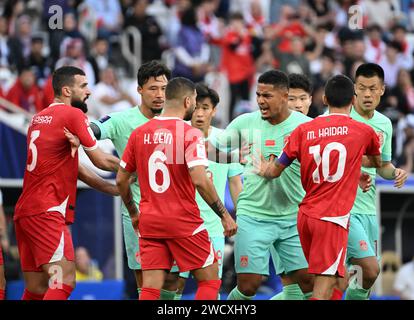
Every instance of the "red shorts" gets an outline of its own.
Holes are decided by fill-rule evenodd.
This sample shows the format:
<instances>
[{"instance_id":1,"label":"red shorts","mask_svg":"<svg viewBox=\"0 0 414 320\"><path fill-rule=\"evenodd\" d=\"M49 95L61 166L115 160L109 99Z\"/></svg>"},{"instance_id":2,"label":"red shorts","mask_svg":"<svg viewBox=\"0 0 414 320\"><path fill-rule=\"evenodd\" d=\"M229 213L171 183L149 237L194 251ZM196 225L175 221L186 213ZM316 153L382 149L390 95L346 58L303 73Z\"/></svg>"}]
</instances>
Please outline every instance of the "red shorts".
<instances>
[{"instance_id":1,"label":"red shorts","mask_svg":"<svg viewBox=\"0 0 414 320\"><path fill-rule=\"evenodd\" d=\"M2 252L2 248L0 244L0 266L4 264L3 256Z\"/></svg>"},{"instance_id":2,"label":"red shorts","mask_svg":"<svg viewBox=\"0 0 414 320\"><path fill-rule=\"evenodd\" d=\"M48 212L37 215L23 217L15 221L16 238L23 272L38 272L42 271L41 266L53 262L60 261L64 257L69 261L74 261L74 250L71 235L65 222L65 218L58 212Z\"/></svg>"},{"instance_id":3,"label":"red shorts","mask_svg":"<svg viewBox=\"0 0 414 320\"><path fill-rule=\"evenodd\" d=\"M183 238L166 239L144 238L140 238L139 241L141 261L142 270L170 270L175 260L180 272L184 272L197 269L203 268L217 262L217 257L209 238L207 231L205 230L189 237Z\"/></svg>"},{"instance_id":4,"label":"red shorts","mask_svg":"<svg viewBox=\"0 0 414 320\"><path fill-rule=\"evenodd\" d=\"M298 231L303 251L309 265L308 272L312 274L327 275L339 275L340 277L344 277L345 267L345 261L348 238L349 227L345 228L335 223L329 221L325 221L309 217L302 213L299 213L298 218Z\"/></svg>"}]
</instances>

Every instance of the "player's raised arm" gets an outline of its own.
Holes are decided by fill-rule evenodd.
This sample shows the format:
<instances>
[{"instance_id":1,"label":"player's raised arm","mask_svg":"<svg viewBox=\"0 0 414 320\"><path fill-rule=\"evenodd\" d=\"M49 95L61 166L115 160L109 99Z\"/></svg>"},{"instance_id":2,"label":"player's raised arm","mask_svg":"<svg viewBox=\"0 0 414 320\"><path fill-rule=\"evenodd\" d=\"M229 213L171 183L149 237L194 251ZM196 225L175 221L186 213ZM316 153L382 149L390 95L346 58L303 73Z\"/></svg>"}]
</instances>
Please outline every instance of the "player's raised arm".
<instances>
[{"instance_id":1,"label":"player's raised arm","mask_svg":"<svg viewBox=\"0 0 414 320\"><path fill-rule=\"evenodd\" d=\"M203 199L220 218L222 222L224 229L224 234L229 237L234 235L237 231L237 225L229 213L220 199L213 184L207 176L206 171L204 166L195 166L190 168L189 169L190 177L197 190Z\"/></svg>"},{"instance_id":2,"label":"player's raised arm","mask_svg":"<svg viewBox=\"0 0 414 320\"><path fill-rule=\"evenodd\" d=\"M78 179L82 181L91 187L97 190L114 196L118 196L119 192L117 186L108 182L108 181L102 178L98 175L92 171L83 166L84 165L79 164L78 175Z\"/></svg>"}]
</instances>

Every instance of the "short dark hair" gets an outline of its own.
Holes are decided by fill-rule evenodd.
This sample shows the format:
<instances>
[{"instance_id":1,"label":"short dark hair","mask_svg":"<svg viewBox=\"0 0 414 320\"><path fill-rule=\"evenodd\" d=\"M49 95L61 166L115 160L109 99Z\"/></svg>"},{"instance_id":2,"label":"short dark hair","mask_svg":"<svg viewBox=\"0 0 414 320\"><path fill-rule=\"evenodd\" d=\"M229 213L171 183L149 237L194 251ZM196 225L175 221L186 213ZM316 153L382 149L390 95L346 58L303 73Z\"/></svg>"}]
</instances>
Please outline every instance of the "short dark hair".
<instances>
[{"instance_id":1,"label":"short dark hair","mask_svg":"<svg viewBox=\"0 0 414 320\"><path fill-rule=\"evenodd\" d=\"M166 100L179 100L187 96L194 94L194 92L196 88L195 84L190 80L186 78L182 77L178 77L171 79L168 83L166 87L165 96L166 96Z\"/></svg>"},{"instance_id":2,"label":"short dark hair","mask_svg":"<svg viewBox=\"0 0 414 320\"><path fill-rule=\"evenodd\" d=\"M85 72L81 69L73 66L63 66L63 67L56 69L53 74L52 79L52 85L55 97L56 96L61 96L61 92L63 87L66 86L72 86L74 83L74 77L77 75L85 76Z\"/></svg>"},{"instance_id":3,"label":"short dark hair","mask_svg":"<svg viewBox=\"0 0 414 320\"><path fill-rule=\"evenodd\" d=\"M289 82L289 88L292 89L301 89L310 95L312 95L313 87L309 79L306 75L294 73L288 76Z\"/></svg>"},{"instance_id":4,"label":"short dark hair","mask_svg":"<svg viewBox=\"0 0 414 320\"><path fill-rule=\"evenodd\" d=\"M260 75L258 79L258 83L267 84L269 84L280 89L289 89L289 79L287 75L283 72L279 70L269 70Z\"/></svg>"},{"instance_id":5,"label":"short dark hair","mask_svg":"<svg viewBox=\"0 0 414 320\"><path fill-rule=\"evenodd\" d=\"M356 79L360 76L366 77L367 78L371 78L376 76L380 78L383 83L384 81L384 72L383 68L379 65L374 63L364 63L359 66L356 71L355 78Z\"/></svg>"},{"instance_id":6,"label":"short dark hair","mask_svg":"<svg viewBox=\"0 0 414 320\"><path fill-rule=\"evenodd\" d=\"M354 95L354 85L352 80L348 77L344 75L337 75L330 78L327 82L325 88L325 94L328 105L334 107L340 108L349 106L352 102L352 99Z\"/></svg>"},{"instance_id":7,"label":"short dark hair","mask_svg":"<svg viewBox=\"0 0 414 320\"><path fill-rule=\"evenodd\" d=\"M166 65L156 60L152 60L141 65L138 71L137 76L138 86L143 87L146 82L152 77L156 78L157 77L164 75L168 79L166 80L170 80L171 76L171 72Z\"/></svg>"},{"instance_id":8,"label":"short dark hair","mask_svg":"<svg viewBox=\"0 0 414 320\"><path fill-rule=\"evenodd\" d=\"M197 99L196 97L197 102L201 102L199 101L206 99L204 98L209 98L214 108L216 107L220 100L218 94L215 90L210 88L206 85L202 83L198 83L196 85Z\"/></svg>"}]
</instances>

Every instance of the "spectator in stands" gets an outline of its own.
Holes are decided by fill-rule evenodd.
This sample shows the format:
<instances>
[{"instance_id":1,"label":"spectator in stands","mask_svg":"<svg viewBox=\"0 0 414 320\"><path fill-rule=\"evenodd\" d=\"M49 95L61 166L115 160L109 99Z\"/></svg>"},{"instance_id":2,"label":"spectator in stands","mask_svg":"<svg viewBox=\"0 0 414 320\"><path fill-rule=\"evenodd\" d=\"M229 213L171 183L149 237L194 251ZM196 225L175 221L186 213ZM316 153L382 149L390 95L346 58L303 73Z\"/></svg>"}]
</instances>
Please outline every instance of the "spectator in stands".
<instances>
[{"instance_id":1,"label":"spectator in stands","mask_svg":"<svg viewBox=\"0 0 414 320\"><path fill-rule=\"evenodd\" d=\"M391 28L400 18L399 13L399 4L398 0L364 0L363 3L364 9L364 13L367 18L367 25L376 24L380 25L382 29L387 30Z\"/></svg>"},{"instance_id":2,"label":"spectator in stands","mask_svg":"<svg viewBox=\"0 0 414 320\"><path fill-rule=\"evenodd\" d=\"M75 12L70 12L63 15L63 30L55 29L57 30L52 30L48 28L49 32L49 41L50 53L52 60L53 65L64 53L65 48L64 45L70 39L79 39L82 41L84 48L86 45L86 41L84 37L79 30L78 26L78 22L74 13Z\"/></svg>"},{"instance_id":3,"label":"spectator in stands","mask_svg":"<svg viewBox=\"0 0 414 320\"><path fill-rule=\"evenodd\" d=\"M334 14L328 0L307 0L307 3L313 14L312 21L312 25L316 27L321 25L332 24L334 23L335 19Z\"/></svg>"},{"instance_id":4,"label":"spectator in stands","mask_svg":"<svg viewBox=\"0 0 414 320\"><path fill-rule=\"evenodd\" d=\"M30 53L31 42L32 34L32 29L30 19L28 15L23 15L18 18L17 23L18 23L16 35L12 37L10 37L8 42L9 48L9 55L11 59L11 64L18 70L24 63Z\"/></svg>"},{"instance_id":5,"label":"spectator in stands","mask_svg":"<svg viewBox=\"0 0 414 320\"><path fill-rule=\"evenodd\" d=\"M35 75L31 68L26 66L21 69L18 77L14 85L11 87L6 96L6 99L11 102L25 110L31 113L36 113L42 110L43 107L42 102L42 95L41 91L37 85Z\"/></svg>"},{"instance_id":6,"label":"spectator in stands","mask_svg":"<svg viewBox=\"0 0 414 320\"><path fill-rule=\"evenodd\" d=\"M396 294L403 300L414 300L414 259L406 264L403 264L397 273L394 283L394 289Z\"/></svg>"},{"instance_id":7,"label":"spectator in stands","mask_svg":"<svg viewBox=\"0 0 414 320\"><path fill-rule=\"evenodd\" d=\"M208 41L211 37L212 38L216 39L221 37L222 27L223 27L220 21L215 14L219 4L219 1L213 0L202 0L201 3L197 9L198 24L200 29Z\"/></svg>"},{"instance_id":8,"label":"spectator in stands","mask_svg":"<svg viewBox=\"0 0 414 320\"><path fill-rule=\"evenodd\" d=\"M82 281L102 281L103 277L103 273L99 270L97 266L91 258L88 251L85 247L77 247L75 251L76 280L77 282Z\"/></svg>"},{"instance_id":9,"label":"spectator in stands","mask_svg":"<svg viewBox=\"0 0 414 320\"><path fill-rule=\"evenodd\" d=\"M78 38L67 38L62 44L62 50L63 54L61 58L56 62L55 69L57 69L63 66L74 66L82 69L85 73L88 80L88 86L92 90L96 82L93 68L89 61L87 61L82 40Z\"/></svg>"},{"instance_id":10,"label":"spectator in stands","mask_svg":"<svg viewBox=\"0 0 414 320\"><path fill-rule=\"evenodd\" d=\"M270 0L269 20L271 23L275 23L281 20L283 16L283 8L284 6L288 6L295 10L299 7L300 3L300 0Z\"/></svg>"},{"instance_id":11,"label":"spectator in stands","mask_svg":"<svg viewBox=\"0 0 414 320\"><path fill-rule=\"evenodd\" d=\"M387 43L385 54L384 57L380 60L380 64L384 70L385 76L385 84L390 88L394 87L397 82L397 76L400 69L404 68L404 57L402 54L402 48L400 43L396 41L391 41Z\"/></svg>"},{"instance_id":12,"label":"spectator in stands","mask_svg":"<svg viewBox=\"0 0 414 320\"><path fill-rule=\"evenodd\" d=\"M255 72L255 68L251 43L252 43L252 39L245 25L242 13L235 13L231 14L228 28L223 38L215 43L222 45L221 70L227 77L230 83L231 99L229 111L231 120L235 116L234 111L235 107L239 100L249 101L250 83Z\"/></svg>"},{"instance_id":13,"label":"spectator in stands","mask_svg":"<svg viewBox=\"0 0 414 320\"><path fill-rule=\"evenodd\" d=\"M390 95L387 99L389 104L393 107L397 109L401 114L401 115L414 114L414 87L410 75L408 71L404 69L399 69L397 77L397 82L396 86L391 89Z\"/></svg>"},{"instance_id":14,"label":"spectator in stands","mask_svg":"<svg viewBox=\"0 0 414 320\"><path fill-rule=\"evenodd\" d=\"M27 64L31 67L35 74L37 83L39 87L43 87L47 79L51 73L49 60L43 55L44 41L42 37L38 36L34 36L31 41L31 50L29 55L27 59Z\"/></svg>"},{"instance_id":15,"label":"spectator in stands","mask_svg":"<svg viewBox=\"0 0 414 320\"><path fill-rule=\"evenodd\" d=\"M12 58L10 54L9 43L9 39L7 31L7 20L4 16L0 16L0 66L7 67L8 67Z\"/></svg>"},{"instance_id":16,"label":"spectator in stands","mask_svg":"<svg viewBox=\"0 0 414 320\"><path fill-rule=\"evenodd\" d=\"M98 36L106 38L109 40L111 36L119 34L121 30L123 23L123 17L119 1L109 0L86 0L85 2L94 12L97 18L97 22Z\"/></svg>"},{"instance_id":17,"label":"spectator in stands","mask_svg":"<svg viewBox=\"0 0 414 320\"><path fill-rule=\"evenodd\" d=\"M408 70L413 68L414 64L413 51L413 47L412 43L409 42L407 38L407 32L406 28L402 25L396 25L391 29L392 35L392 39L397 42L401 45L401 54L403 57L404 64L403 67Z\"/></svg>"},{"instance_id":18,"label":"spectator in stands","mask_svg":"<svg viewBox=\"0 0 414 320\"><path fill-rule=\"evenodd\" d=\"M381 60L385 54L386 46L385 42L382 39L382 28L378 25L374 24L367 28L367 32L365 36L365 45L366 49L365 52L364 57L367 62L377 63L378 64Z\"/></svg>"},{"instance_id":19,"label":"spectator in stands","mask_svg":"<svg viewBox=\"0 0 414 320\"><path fill-rule=\"evenodd\" d=\"M137 101L121 88L117 76L113 67L109 66L102 71L101 70L100 80L93 90L91 95L90 110L89 114L99 119L110 113L127 109L137 104Z\"/></svg>"},{"instance_id":20,"label":"spectator in stands","mask_svg":"<svg viewBox=\"0 0 414 320\"><path fill-rule=\"evenodd\" d=\"M190 0L177 0L173 6L171 6L170 13L170 18L168 24L169 27L167 31L167 36L168 42L171 47L173 47L176 45L179 32L181 28L181 19L183 12L192 6L192 4Z\"/></svg>"},{"instance_id":21,"label":"spectator in stands","mask_svg":"<svg viewBox=\"0 0 414 320\"><path fill-rule=\"evenodd\" d=\"M173 77L185 77L195 82L203 81L207 72L211 70L211 66L209 64L209 55L210 51L203 34L197 25L197 16L194 8L190 7L183 13L181 21L182 27L178 35L177 44L174 49L175 57L175 63L173 71Z\"/></svg>"},{"instance_id":22,"label":"spectator in stands","mask_svg":"<svg viewBox=\"0 0 414 320\"><path fill-rule=\"evenodd\" d=\"M109 52L109 44L107 39L99 37L97 37L93 44L92 48L91 53L87 60L89 61L92 67L94 72L95 80L97 83L99 80L100 74L102 70L106 69L110 65L115 64L116 61L113 59Z\"/></svg>"},{"instance_id":23,"label":"spectator in stands","mask_svg":"<svg viewBox=\"0 0 414 320\"><path fill-rule=\"evenodd\" d=\"M16 33L16 29L18 25L17 21L19 16L22 15L25 9L25 2L22 0L13 0L9 1L6 1L4 8L3 15L6 18L8 22L8 33L10 37L17 35Z\"/></svg>"},{"instance_id":24,"label":"spectator in stands","mask_svg":"<svg viewBox=\"0 0 414 320\"><path fill-rule=\"evenodd\" d=\"M148 0L133 0L133 10L132 15L128 16L125 21L125 27L133 26L139 30L141 34L142 38L142 63L144 63L153 60L160 60L162 51L161 42L161 37L163 34L161 28L154 17L150 16L146 12L148 5Z\"/></svg>"},{"instance_id":25,"label":"spectator in stands","mask_svg":"<svg viewBox=\"0 0 414 320\"><path fill-rule=\"evenodd\" d=\"M290 48L289 52L280 51L279 47L281 39L279 38L273 42L272 47L272 51L277 63L279 69L287 73L297 73L304 74L310 77L310 66L309 61L304 54L305 45L302 37L295 36L290 39Z\"/></svg>"}]
</instances>

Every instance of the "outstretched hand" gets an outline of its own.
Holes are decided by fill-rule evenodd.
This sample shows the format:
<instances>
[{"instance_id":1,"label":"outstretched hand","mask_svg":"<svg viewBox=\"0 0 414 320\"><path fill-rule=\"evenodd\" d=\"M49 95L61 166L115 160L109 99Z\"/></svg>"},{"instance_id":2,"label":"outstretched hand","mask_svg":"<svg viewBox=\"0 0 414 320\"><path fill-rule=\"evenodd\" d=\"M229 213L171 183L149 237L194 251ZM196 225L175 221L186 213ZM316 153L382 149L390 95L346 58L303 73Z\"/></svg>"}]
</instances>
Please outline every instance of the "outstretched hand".
<instances>
[{"instance_id":1,"label":"outstretched hand","mask_svg":"<svg viewBox=\"0 0 414 320\"><path fill-rule=\"evenodd\" d=\"M362 190L364 193L370 190L372 183L372 179L370 175L366 173L362 172L361 173L359 180L359 186Z\"/></svg>"},{"instance_id":2,"label":"outstretched hand","mask_svg":"<svg viewBox=\"0 0 414 320\"><path fill-rule=\"evenodd\" d=\"M268 171L274 160L276 158L274 154L270 155L269 160L266 160L261 152L257 151L256 153L257 155L252 154L253 172L254 173L260 176L265 177L266 177L266 172Z\"/></svg>"},{"instance_id":3,"label":"outstretched hand","mask_svg":"<svg viewBox=\"0 0 414 320\"><path fill-rule=\"evenodd\" d=\"M64 127L64 133L71 146L71 156L74 157L75 157L76 152L80 145L80 141L78 137L72 134L68 129Z\"/></svg>"},{"instance_id":4,"label":"outstretched hand","mask_svg":"<svg viewBox=\"0 0 414 320\"><path fill-rule=\"evenodd\" d=\"M401 188L405 183L408 177L408 173L404 170L399 168L396 168L394 173L395 175L394 182L394 186L397 188Z\"/></svg>"}]
</instances>

